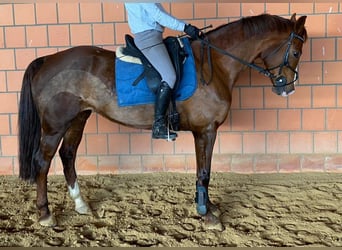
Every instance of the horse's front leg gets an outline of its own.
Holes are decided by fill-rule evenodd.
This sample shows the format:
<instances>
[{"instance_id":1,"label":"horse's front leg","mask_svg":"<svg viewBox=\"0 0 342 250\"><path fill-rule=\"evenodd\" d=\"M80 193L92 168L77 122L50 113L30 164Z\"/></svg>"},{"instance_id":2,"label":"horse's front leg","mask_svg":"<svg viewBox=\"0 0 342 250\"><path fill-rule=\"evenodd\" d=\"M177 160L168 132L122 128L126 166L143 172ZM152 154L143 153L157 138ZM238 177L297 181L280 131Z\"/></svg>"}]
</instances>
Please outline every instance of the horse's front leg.
<instances>
[{"instance_id":1,"label":"horse's front leg","mask_svg":"<svg viewBox=\"0 0 342 250\"><path fill-rule=\"evenodd\" d=\"M197 169L196 192L196 197L195 199L197 212L204 218L207 229L216 229L222 231L223 227L218 217L220 212L216 206L210 201L208 189L210 180L211 164L213 149L217 134L216 130L209 131L198 133L193 132L195 143L196 157Z\"/></svg>"}]
</instances>

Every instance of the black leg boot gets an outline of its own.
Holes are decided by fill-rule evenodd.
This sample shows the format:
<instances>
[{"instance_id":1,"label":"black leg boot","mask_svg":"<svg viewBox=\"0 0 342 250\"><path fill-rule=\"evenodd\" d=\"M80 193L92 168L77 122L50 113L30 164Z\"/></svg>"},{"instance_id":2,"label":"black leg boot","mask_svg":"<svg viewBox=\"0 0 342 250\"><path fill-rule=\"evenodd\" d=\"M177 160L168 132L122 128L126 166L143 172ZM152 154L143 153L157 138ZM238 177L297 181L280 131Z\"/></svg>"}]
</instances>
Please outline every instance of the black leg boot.
<instances>
[{"instance_id":1,"label":"black leg boot","mask_svg":"<svg viewBox=\"0 0 342 250\"><path fill-rule=\"evenodd\" d=\"M174 140L177 136L177 134L173 132L169 131L169 130L166 124L166 113L168 109L171 97L172 91L172 90L166 82L162 82L158 91L157 94L155 106L155 119L152 130L152 138L157 139L161 139Z\"/></svg>"}]
</instances>

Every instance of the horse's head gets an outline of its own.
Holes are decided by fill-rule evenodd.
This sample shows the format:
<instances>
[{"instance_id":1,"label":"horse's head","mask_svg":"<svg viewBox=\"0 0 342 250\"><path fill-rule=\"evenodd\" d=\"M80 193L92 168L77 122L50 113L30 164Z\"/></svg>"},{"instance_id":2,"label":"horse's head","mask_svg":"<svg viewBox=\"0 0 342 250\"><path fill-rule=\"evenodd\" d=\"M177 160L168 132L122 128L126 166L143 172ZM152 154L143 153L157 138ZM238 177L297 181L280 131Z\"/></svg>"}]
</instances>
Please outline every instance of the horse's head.
<instances>
[{"instance_id":1,"label":"horse's head","mask_svg":"<svg viewBox=\"0 0 342 250\"><path fill-rule=\"evenodd\" d=\"M307 34L306 30L304 26L306 20L306 16L303 16L296 20L296 14L293 14L290 20L292 23L293 28L285 41L282 36L279 36L277 44L266 50L262 52L261 56L267 69L267 75L271 80L273 84L273 92L279 95L283 96L287 96L295 92L295 83L298 78L297 66L300 58L302 54L302 47L307 38Z\"/></svg>"}]
</instances>

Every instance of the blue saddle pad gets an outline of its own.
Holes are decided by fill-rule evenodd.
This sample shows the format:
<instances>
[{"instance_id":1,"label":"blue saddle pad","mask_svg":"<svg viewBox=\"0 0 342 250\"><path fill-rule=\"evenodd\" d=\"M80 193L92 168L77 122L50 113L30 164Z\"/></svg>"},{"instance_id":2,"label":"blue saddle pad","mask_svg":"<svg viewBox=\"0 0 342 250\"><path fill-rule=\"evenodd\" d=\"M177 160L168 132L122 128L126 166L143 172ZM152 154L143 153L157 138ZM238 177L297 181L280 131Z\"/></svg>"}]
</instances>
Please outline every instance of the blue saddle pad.
<instances>
[{"instance_id":1,"label":"blue saddle pad","mask_svg":"<svg viewBox=\"0 0 342 250\"><path fill-rule=\"evenodd\" d=\"M146 104L150 104L155 102L155 95L148 87L145 79L142 79L138 84L134 85L132 84L143 71L143 65L135 63L127 62L119 59L121 58L116 58L116 64L115 68L116 74L116 89L118 100L118 104L120 107L140 105ZM195 91L197 87L197 82L195 66L192 50L188 38L182 38L185 50L188 55L183 65L183 72L181 80L178 88L176 91L176 100L181 101L185 100L192 96Z\"/></svg>"}]
</instances>

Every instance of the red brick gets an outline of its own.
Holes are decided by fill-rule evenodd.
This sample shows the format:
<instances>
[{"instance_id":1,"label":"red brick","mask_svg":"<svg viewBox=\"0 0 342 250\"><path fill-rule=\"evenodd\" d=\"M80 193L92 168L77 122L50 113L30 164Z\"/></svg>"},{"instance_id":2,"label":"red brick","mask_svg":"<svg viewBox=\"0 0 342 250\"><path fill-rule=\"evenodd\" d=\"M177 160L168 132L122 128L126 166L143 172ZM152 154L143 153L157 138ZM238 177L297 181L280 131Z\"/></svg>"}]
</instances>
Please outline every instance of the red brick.
<instances>
[{"instance_id":1,"label":"red brick","mask_svg":"<svg viewBox=\"0 0 342 250\"><path fill-rule=\"evenodd\" d=\"M278 127L277 111L275 110L256 110L255 113L255 129L258 130L265 131L276 130Z\"/></svg>"},{"instance_id":2,"label":"red brick","mask_svg":"<svg viewBox=\"0 0 342 250\"><path fill-rule=\"evenodd\" d=\"M299 66L299 81L300 85L309 84L321 84L323 80L323 73L322 66L322 62L301 62Z\"/></svg>"},{"instance_id":3,"label":"red brick","mask_svg":"<svg viewBox=\"0 0 342 250\"><path fill-rule=\"evenodd\" d=\"M80 5L81 21L82 23L95 22L102 22L102 16L101 3L97 2L81 2Z\"/></svg>"},{"instance_id":4,"label":"red brick","mask_svg":"<svg viewBox=\"0 0 342 250\"><path fill-rule=\"evenodd\" d=\"M49 40L49 46L70 46L70 40L69 31L69 27L66 25L55 25L51 26L48 26L48 31L49 37L48 42Z\"/></svg>"},{"instance_id":5,"label":"red brick","mask_svg":"<svg viewBox=\"0 0 342 250\"><path fill-rule=\"evenodd\" d=\"M336 153L338 148L337 147L337 138L338 140L337 132L315 132L314 135L314 153Z\"/></svg>"},{"instance_id":6,"label":"red brick","mask_svg":"<svg viewBox=\"0 0 342 250\"><path fill-rule=\"evenodd\" d=\"M311 38L316 37L320 37L318 38L325 37L326 30L325 28L327 24L326 21L326 16L322 14L323 15L310 15L309 18L307 18L305 25L307 31Z\"/></svg>"},{"instance_id":7,"label":"red brick","mask_svg":"<svg viewBox=\"0 0 342 250\"><path fill-rule=\"evenodd\" d=\"M253 87L251 88L241 88L241 108L263 108L263 88Z\"/></svg>"},{"instance_id":8,"label":"red brick","mask_svg":"<svg viewBox=\"0 0 342 250\"><path fill-rule=\"evenodd\" d=\"M1 165L0 171L0 175L12 175L14 174L13 161L12 157L0 157L0 167Z\"/></svg>"},{"instance_id":9,"label":"red brick","mask_svg":"<svg viewBox=\"0 0 342 250\"><path fill-rule=\"evenodd\" d=\"M9 135L10 133L10 125L9 127L10 122L9 115L0 115L0 125L1 123L0 130L0 135Z\"/></svg>"},{"instance_id":10,"label":"red brick","mask_svg":"<svg viewBox=\"0 0 342 250\"><path fill-rule=\"evenodd\" d=\"M34 4L32 3L28 4L15 4L14 7L14 15L15 25L22 25L35 24L35 15Z\"/></svg>"},{"instance_id":11,"label":"red brick","mask_svg":"<svg viewBox=\"0 0 342 250\"><path fill-rule=\"evenodd\" d=\"M149 156L144 156L142 157L143 171L144 173L149 172L164 172L164 161L163 156L159 155L155 156L156 155L153 155Z\"/></svg>"},{"instance_id":12,"label":"red brick","mask_svg":"<svg viewBox=\"0 0 342 250\"><path fill-rule=\"evenodd\" d=\"M87 136L86 134L87 150L87 155L103 155L108 154L108 144L107 135L102 135L98 134L92 135L93 134L88 134Z\"/></svg>"},{"instance_id":13,"label":"red brick","mask_svg":"<svg viewBox=\"0 0 342 250\"><path fill-rule=\"evenodd\" d=\"M16 61L16 69L19 70L25 70L30 63L36 58L35 50L32 48L24 48L22 49L16 49L15 53Z\"/></svg>"},{"instance_id":14,"label":"red brick","mask_svg":"<svg viewBox=\"0 0 342 250\"><path fill-rule=\"evenodd\" d=\"M243 155L233 155L232 157L231 170L232 172L237 173L249 174L254 172L254 160L253 156Z\"/></svg>"},{"instance_id":15,"label":"red brick","mask_svg":"<svg viewBox=\"0 0 342 250\"><path fill-rule=\"evenodd\" d=\"M313 39L312 42L312 52L313 52L312 56L312 60L334 60L335 58L335 39L331 38L323 38L321 39Z\"/></svg>"},{"instance_id":16,"label":"red brick","mask_svg":"<svg viewBox=\"0 0 342 250\"><path fill-rule=\"evenodd\" d=\"M266 153L271 154L276 153L281 154L281 153L285 154L289 153L289 133L285 132L268 132L266 136Z\"/></svg>"},{"instance_id":17,"label":"red brick","mask_svg":"<svg viewBox=\"0 0 342 250\"><path fill-rule=\"evenodd\" d=\"M342 28L342 16L339 14L331 14L327 15L327 35L330 36L341 36Z\"/></svg>"},{"instance_id":18,"label":"red brick","mask_svg":"<svg viewBox=\"0 0 342 250\"><path fill-rule=\"evenodd\" d=\"M291 2L290 7L290 13L297 13L297 15L308 14L306 13L311 13L313 12L314 4L312 3L302 3Z\"/></svg>"},{"instance_id":19,"label":"red brick","mask_svg":"<svg viewBox=\"0 0 342 250\"><path fill-rule=\"evenodd\" d=\"M313 146L312 148L313 142L313 138L312 133L308 132L291 132L290 135L290 153L293 154L300 154L298 153L305 154L309 154L313 153Z\"/></svg>"},{"instance_id":20,"label":"red brick","mask_svg":"<svg viewBox=\"0 0 342 250\"><path fill-rule=\"evenodd\" d=\"M124 5L123 3L111 2L102 2L103 10L103 21L106 22L120 22L125 21L125 10Z\"/></svg>"},{"instance_id":21,"label":"red brick","mask_svg":"<svg viewBox=\"0 0 342 250\"><path fill-rule=\"evenodd\" d=\"M19 48L24 47L26 46L25 39L25 31L24 27L5 27L5 37L6 47L9 48Z\"/></svg>"},{"instance_id":22,"label":"red brick","mask_svg":"<svg viewBox=\"0 0 342 250\"><path fill-rule=\"evenodd\" d=\"M109 134L108 136L109 154L128 154L130 153L129 142L129 135L127 134Z\"/></svg>"},{"instance_id":23,"label":"red brick","mask_svg":"<svg viewBox=\"0 0 342 250\"><path fill-rule=\"evenodd\" d=\"M243 136L243 153L246 154L265 154L266 147L265 146L266 142L265 141L265 133L244 133Z\"/></svg>"},{"instance_id":24,"label":"red brick","mask_svg":"<svg viewBox=\"0 0 342 250\"><path fill-rule=\"evenodd\" d=\"M279 96L272 92L271 88L267 89L266 88L264 95L264 108L287 108L288 98L286 98Z\"/></svg>"},{"instance_id":25,"label":"red brick","mask_svg":"<svg viewBox=\"0 0 342 250\"><path fill-rule=\"evenodd\" d=\"M91 45L92 43L92 26L89 24L74 24L70 25L70 36L71 44L72 46L83 45Z\"/></svg>"},{"instance_id":26,"label":"red brick","mask_svg":"<svg viewBox=\"0 0 342 250\"><path fill-rule=\"evenodd\" d=\"M341 73L342 62L336 61L332 62L325 62L324 65L324 82L326 83L330 83L337 84L341 83L340 73Z\"/></svg>"},{"instance_id":27,"label":"red brick","mask_svg":"<svg viewBox=\"0 0 342 250\"><path fill-rule=\"evenodd\" d=\"M115 30L115 44L120 45L126 44L124 38L125 34L131 34L129 27L127 23L116 23L114 24Z\"/></svg>"},{"instance_id":28,"label":"red brick","mask_svg":"<svg viewBox=\"0 0 342 250\"><path fill-rule=\"evenodd\" d=\"M0 70L11 70L15 69L14 52L14 50L12 49L4 49L0 50L0 58L2 58L2 60L0 60Z\"/></svg>"},{"instance_id":29,"label":"red brick","mask_svg":"<svg viewBox=\"0 0 342 250\"><path fill-rule=\"evenodd\" d=\"M143 172L141 156L135 155L137 156L131 155L120 155L119 159L120 167L120 173L141 173Z\"/></svg>"},{"instance_id":30,"label":"red brick","mask_svg":"<svg viewBox=\"0 0 342 250\"><path fill-rule=\"evenodd\" d=\"M18 103L17 94L15 93L0 93L0 105L1 109L0 110L0 114L15 113L15 115L18 111Z\"/></svg>"},{"instance_id":31,"label":"red brick","mask_svg":"<svg viewBox=\"0 0 342 250\"><path fill-rule=\"evenodd\" d=\"M305 172L323 172L324 170L325 160L323 155L305 155L302 160L302 171Z\"/></svg>"},{"instance_id":32,"label":"red brick","mask_svg":"<svg viewBox=\"0 0 342 250\"><path fill-rule=\"evenodd\" d=\"M26 29L26 42L28 47L47 47L48 43L48 40L47 29L45 25L43 26L27 26Z\"/></svg>"},{"instance_id":33,"label":"red brick","mask_svg":"<svg viewBox=\"0 0 342 250\"><path fill-rule=\"evenodd\" d=\"M103 118L105 117L99 115L97 118L98 118L98 132L101 133L118 133L119 131L119 126L118 124L113 122L106 118Z\"/></svg>"},{"instance_id":34,"label":"red brick","mask_svg":"<svg viewBox=\"0 0 342 250\"><path fill-rule=\"evenodd\" d=\"M313 88L312 96L313 100L313 107L315 108L319 108L336 107L337 102L336 99L336 86L317 86Z\"/></svg>"},{"instance_id":35,"label":"red brick","mask_svg":"<svg viewBox=\"0 0 342 250\"><path fill-rule=\"evenodd\" d=\"M132 134L130 137L130 154L134 155L135 154L151 154L152 150L151 141L151 135L148 133L142 133L140 134Z\"/></svg>"},{"instance_id":36,"label":"red brick","mask_svg":"<svg viewBox=\"0 0 342 250\"><path fill-rule=\"evenodd\" d=\"M0 26L2 26L13 25L14 21L13 14L13 5L11 4L1 4L0 7L0 17L1 15L0 22Z\"/></svg>"},{"instance_id":37,"label":"red brick","mask_svg":"<svg viewBox=\"0 0 342 250\"><path fill-rule=\"evenodd\" d=\"M97 161L97 157L96 156L90 157L92 156L84 156L80 157L77 157L76 160L76 170L79 175L93 175L98 173Z\"/></svg>"},{"instance_id":38,"label":"red brick","mask_svg":"<svg viewBox=\"0 0 342 250\"><path fill-rule=\"evenodd\" d=\"M278 117L278 126L279 130L290 131L296 130L300 130L301 128L301 111L297 109L290 109L288 110L279 110Z\"/></svg>"},{"instance_id":39,"label":"red brick","mask_svg":"<svg viewBox=\"0 0 342 250\"><path fill-rule=\"evenodd\" d=\"M21 89L22 84L22 80L24 72L22 71L16 70L18 71L7 71L7 89L9 92L18 91L18 93Z\"/></svg>"},{"instance_id":40,"label":"red brick","mask_svg":"<svg viewBox=\"0 0 342 250\"><path fill-rule=\"evenodd\" d=\"M119 156L98 156L98 165L99 165L98 169L101 174L114 174L118 173L119 169Z\"/></svg>"},{"instance_id":41,"label":"red brick","mask_svg":"<svg viewBox=\"0 0 342 250\"><path fill-rule=\"evenodd\" d=\"M325 158L325 170L328 172L342 172L342 157L339 154L337 155L326 156Z\"/></svg>"},{"instance_id":42,"label":"red brick","mask_svg":"<svg viewBox=\"0 0 342 250\"><path fill-rule=\"evenodd\" d=\"M180 19L184 19L182 20L188 19L192 19L194 16L194 4L191 2L173 2L171 5L171 14Z\"/></svg>"},{"instance_id":43,"label":"red brick","mask_svg":"<svg viewBox=\"0 0 342 250\"><path fill-rule=\"evenodd\" d=\"M185 156L181 155L166 155L164 156L165 166L165 171L170 172L185 172L186 170L186 165Z\"/></svg>"},{"instance_id":44,"label":"red brick","mask_svg":"<svg viewBox=\"0 0 342 250\"><path fill-rule=\"evenodd\" d=\"M227 153L234 154L234 153L238 154L242 153L242 135L239 133L227 132L229 133L219 133L219 139L218 139L220 151L221 154Z\"/></svg>"},{"instance_id":45,"label":"red brick","mask_svg":"<svg viewBox=\"0 0 342 250\"><path fill-rule=\"evenodd\" d=\"M192 133L184 132L179 132L176 140L175 147L175 153L178 154L193 154L195 153L195 149L194 140Z\"/></svg>"},{"instance_id":46,"label":"red brick","mask_svg":"<svg viewBox=\"0 0 342 250\"><path fill-rule=\"evenodd\" d=\"M275 2L273 3L266 3L266 12L270 14L277 15L288 15L289 13L289 9L290 5L289 3L285 3Z\"/></svg>"},{"instance_id":47,"label":"red brick","mask_svg":"<svg viewBox=\"0 0 342 250\"><path fill-rule=\"evenodd\" d=\"M194 17L197 18L215 18L216 16L216 4L208 3L196 3L194 7Z\"/></svg>"},{"instance_id":48,"label":"red brick","mask_svg":"<svg viewBox=\"0 0 342 250\"><path fill-rule=\"evenodd\" d=\"M330 2L326 3L322 2L315 2L314 8L314 12L317 13L324 13L322 14L329 13L334 13L338 12L338 2Z\"/></svg>"},{"instance_id":49,"label":"red brick","mask_svg":"<svg viewBox=\"0 0 342 250\"><path fill-rule=\"evenodd\" d=\"M324 130L325 128L325 110L323 109L304 109L302 112L302 129L305 130L313 130L311 131L318 130Z\"/></svg>"},{"instance_id":50,"label":"red brick","mask_svg":"<svg viewBox=\"0 0 342 250\"><path fill-rule=\"evenodd\" d=\"M240 17L241 10L240 5L240 3L222 3L218 2L218 8L217 6L218 12L218 17Z\"/></svg>"},{"instance_id":51,"label":"red brick","mask_svg":"<svg viewBox=\"0 0 342 250\"><path fill-rule=\"evenodd\" d=\"M157 154L174 154L174 151L175 143L177 143L178 139L175 141L177 142L169 142L165 140L152 140L152 154L156 155Z\"/></svg>"},{"instance_id":52,"label":"red brick","mask_svg":"<svg viewBox=\"0 0 342 250\"><path fill-rule=\"evenodd\" d=\"M1 147L2 152L2 156L17 156L18 150L18 141L17 136L1 136L1 141L2 149Z\"/></svg>"},{"instance_id":53,"label":"red brick","mask_svg":"<svg viewBox=\"0 0 342 250\"><path fill-rule=\"evenodd\" d=\"M326 118L327 130L342 130L342 110L340 109L328 109L326 112Z\"/></svg>"},{"instance_id":54,"label":"red brick","mask_svg":"<svg viewBox=\"0 0 342 250\"><path fill-rule=\"evenodd\" d=\"M87 121L86 126L85 124L84 132L85 134L90 133L97 133L98 129L97 128L97 114L93 113L94 114L91 114Z\"/></svg>"},{"instance_id":55,"label":"red brick","mask_svg":"<svg viewBox=\"0 0 342 250\"><path fill-rule=\"evenodd\" d=\"M283 155L279 158L278 162L279 166L279 172L282 173L290 173L301 172L301 157L297 155L293 154L294 155Z\"/></svg>"},{"instance_id":56,"label":"red brick","mask_svg":"<svg viewBox=\"0 0 342 250\"><path fill-rule=\"evenodd\" d=\"M255 163L254 172L257 173L277 173L278 171L278 158L274 155L260 155L255 158Z\"/></svg>"},{"instance_id":57,"label":"red brick","mask_svg":"<svg viewBox=\"0 0 342 250\"><path fill-rule=\"evenodd\" d=\"M232 130L235 131L250 131L254 129L254 118L253 111L251 110L233 110L231 111L232 123Z\"/></svg>"},{"instance_id":58,"label":"red brick","mask_svg":"<svg viewBox=\"0 0 342 250\"><path fill-rule=\"evenodd\" d=\"M265 12L265 4L263 3L242 3L242 16L252 16L261 14Z\"/></svg>"},{"instance_id":59,"label":"red brick","mask_svg":"<svg viewBox=\"0 0 342 250\"><path fill-rule=\"evenodd\" d=\"M295 89L295 93L288 97L288 100L289 108L311 108L312 106L312 94L311 96L312 87L310 86L299 86L297 85Z\"/></svg>"},{"instance_id":60,"label":"red brick","mask_svg":"<svg viewBox=\"0 0 342 250\"><path fill-rule=\"evenodd\" d=\"M110 45L114 44L114 25L111 23L105 23L101 24L93 24L93 41L95 45Z\"/></svg>"},{"instance_id":61,"label":"red brick","mask_svg":"<svg viewBox=\"0 0 342 250\"><path fill-rule=\"evenodd\" d=\"M59 23L78 23L80 22L80 18L79 13L80 13L79 8L79 3L77 2L68 2L62 3L64 2L58 2L57 6L58 10L58 19Z\"/></svg>"},{"instance_id":62,"label":"red brick","mask_svg":"<svg viewBox=\"0 0 342 250\"><path fill-rule=\"evenodd\" d=\"M185 156L186 166L186 173L196 173L197 169L196 160L196 156L194 155L187 155ZM214 166L213 163L212 166Z\"/></svg>"},{"instance_id":63,"label":"red brick","mask_svg":"<svg viewBox=\"0 0 342 250\"><path fill-rule=\"evenodd\" d=\"M36 12L36 16L37 24L53 24L57 23L57 8L56 3L48 3L36 2L35 7Z\"/></svg>"},{"instance_id":64,"label":"red brick","mask_svg":"<svg viewBox=\"0 0 342 250\"><path fill-rule=\"evenodd\" d=\"M230 154L214 154L212 158L212 170L216 172L231 172L232 155Z\"/></svg>"}]
</instances>

